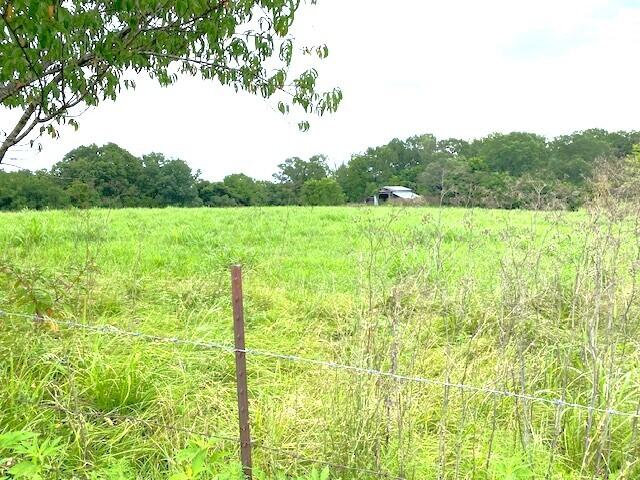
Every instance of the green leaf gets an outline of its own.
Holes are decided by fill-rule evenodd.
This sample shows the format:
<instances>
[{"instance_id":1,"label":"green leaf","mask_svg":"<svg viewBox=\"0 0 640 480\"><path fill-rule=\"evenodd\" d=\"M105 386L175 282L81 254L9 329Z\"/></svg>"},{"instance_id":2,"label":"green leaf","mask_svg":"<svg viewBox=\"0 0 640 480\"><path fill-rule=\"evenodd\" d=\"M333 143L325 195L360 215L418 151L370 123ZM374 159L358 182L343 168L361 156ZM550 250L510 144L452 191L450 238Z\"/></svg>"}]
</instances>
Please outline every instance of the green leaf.
<instances>
[{"instance_id":1,"label":"green leaf","mask_svg":"<svg viewBox=\"0 0 640 480\"><path fill-rule=\"evenodd\" d=\"M181 472L180 472L172 474L169 478L169 480L189 480L191 477L186 474L187 473Z\"/></svg>"},{"instance_id":2,"label":"green leaf","mask_svg":"<svg viewBox=\"0 0 640 480\"><path fill-rule=\"evenodd\" d=\"M194 476L197 476L205 470L206 450L200 449L191 461L191 465Z\"/></svg>"},{"instance_id":3,"label":"green leaf","mask_svg":"<svg viewBox=\"0 0 640 480\"><path fill-rule=\"evenodd\" d=\"M289 33L301 2L294 0L253 0L227 1L212 9L213 2L206 0L176 0L169 2L154 0L116 0L105 3L107 8L96 8L95 0L77 0L66 2L24 0L11 3L13 22L19 22L18 42L3 37L0 41L0 84L4 86L9 81L13 85L0 100L1 105L26 111L36 105L38 114L50 119L43 123L26 122L24 129L45 128L41 131L56 139L60 133L51 126L70 115L71 99L80 98L77 108L98 105L101 100L116 99L123 88L134 88L136 84L122 77L127 70L145 73L165 87L176 82L178 71L184 75L198 75L207 80L217 80L237 91L244 91L267 98L284 89L292 96L300 94L304 101L291 102L307 111L317 113L331 108L318 108L324 94L316 91L315 69L305 73L292 85L285 85L293 59L294 39ZM317 50L320 59L328 54L327 46L319 46ZM142 18L152 28L140 31ZM22 138L31 132L20 132ZM76 129L78 123L68 122ZM183 27L175 28L176 21ZM51 10L55 3L55 16Z\"/></svg>"},{"instance_id":4,"label":"green leaf","mask_svg":"<svg viewBox=\"0 0 640 480\"><path fill-rule=\"evenodd\" d=\"M18 463L9 469L9 473L18 478L24 477L33 479L40 478L40 466L35 463L31 461L23 461Z\"/></svg>"},{"instance_id":5,"label":"green leaf","mask_svg":"<svg viewBox=\"0 0 640 480\"><path fill-rule=\"evenodd\" d=\"M320 480L328 480L330 475L330 472L327 466L322 471L320 475Z\"/></svg>"},{"instance_id":6,"label":"green leaf","mask_svg":"<svg viewBox=\"0 0 640 480\"><path fill-rule=\"evenodd\" d=\"M30 440L38 436L38 434L26 431L17 431L13 432L8 432L0 435L0 449L11 449L26 441ZM19 282L16 286L19 286Z\"/></svg>"}]
</instances>

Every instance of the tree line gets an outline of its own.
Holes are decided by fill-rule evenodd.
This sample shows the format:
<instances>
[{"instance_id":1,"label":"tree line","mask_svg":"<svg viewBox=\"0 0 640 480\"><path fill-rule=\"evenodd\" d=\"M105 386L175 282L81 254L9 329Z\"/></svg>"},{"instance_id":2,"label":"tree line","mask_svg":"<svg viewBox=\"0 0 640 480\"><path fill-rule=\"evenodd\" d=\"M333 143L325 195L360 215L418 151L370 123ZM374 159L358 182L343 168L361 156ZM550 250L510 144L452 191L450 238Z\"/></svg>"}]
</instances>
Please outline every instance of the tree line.
<instances>
[{"instance_id":1,"label":"tree line","mask_svg":"<svg viewBox=\"0 0 640 480\"><path fill-rule=\"evenodd\" d=\"M600 129L591 129L549 139L532 133L518 132L491 135L471 141L453 138L439 140L433 135L414 136L403 141L395 139L383 146L367 149L365 153L354 155L348 163L338 168L335 175L350 202L358 201L370 194L380 185L402 185L410 187L423 196L428 203L476 207L507 208L534 208L541 203L559 208L576 209L591 197L590 182L599 164L607 161L626 158L633 154L634 145L640 144L640 132L610 132Z\"/></svg>"},{"instance_id":2,"label":"tree line","mask_svg":"<svg viewBox=\"0 0 640 480\"><path fill-rule=\"evenodd\" d=\"M640 143L640 132L609 132L598 128L549 139L532 133L520 132L496 134L470 141L453 138L439 140L431 134L410 137L405 140L394 139L386 145L369 148L335 169L330 168L325 155L315 155L305 160L297 157L289 158L279 165L272 181L256 180L242 173L230 175L217 183L203 179L199 171L194 172L186 162L154 153L137 157L115 144L82 146L68 153L49 170L8 172L0 172L0 210L9 210L54 208L204 206L216 207L274 205L337 205L362 202L383 185L404 185L423 195L424 203L495 208L534 208L543 205L571 209L579 208L592 195L590 182L598 166L604 162L629 158Z\"/></svg>"},{"instance_id":3,"label":"tree line","mask_svg":"<svg viewBox=\"0 0 640 480\"><path fill-rule=\"evenodd\" d=\"M219 182L212 182L201 178L201 172L192 170L184 160L166 158L163 154L153 153L137 157L114 143L101 146L82 146L69 152L49 170L6 172L0 172L0 210L41 209L49 208L58 209L72 207L82 208L103 207L107 208L166 207L170 206L187 207L209 206L214 207L266 205L337 205L345 203L346 198L329 167L325 156L319 155L306 160L291 157L280 164L272 182L256 180L242 173L229 175Z\"/></svg>"}]
</instances>

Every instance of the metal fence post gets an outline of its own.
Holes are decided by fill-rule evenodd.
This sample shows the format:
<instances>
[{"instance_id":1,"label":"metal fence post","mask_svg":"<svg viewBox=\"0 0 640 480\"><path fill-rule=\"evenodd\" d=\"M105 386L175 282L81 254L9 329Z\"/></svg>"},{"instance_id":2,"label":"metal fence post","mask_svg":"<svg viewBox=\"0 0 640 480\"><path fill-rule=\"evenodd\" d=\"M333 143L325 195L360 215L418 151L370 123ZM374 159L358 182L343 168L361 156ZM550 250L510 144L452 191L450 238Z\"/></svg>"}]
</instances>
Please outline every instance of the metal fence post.
<instances>
[{"instance_id":1,"label":"metal fence post","mask_svg":"<svg viewBox=\"0 0 640 480\"><path fill-rule=\"evenodd\" d=\"M231 270L234 334L236 376L238 411L240 435L240 447L241 461L245 477L251 480L252 476L251 441L250 433L246 362L244 320L243 302L242 281L242 271L240 265L232 265Z\"/></svg>"}]
</instances>

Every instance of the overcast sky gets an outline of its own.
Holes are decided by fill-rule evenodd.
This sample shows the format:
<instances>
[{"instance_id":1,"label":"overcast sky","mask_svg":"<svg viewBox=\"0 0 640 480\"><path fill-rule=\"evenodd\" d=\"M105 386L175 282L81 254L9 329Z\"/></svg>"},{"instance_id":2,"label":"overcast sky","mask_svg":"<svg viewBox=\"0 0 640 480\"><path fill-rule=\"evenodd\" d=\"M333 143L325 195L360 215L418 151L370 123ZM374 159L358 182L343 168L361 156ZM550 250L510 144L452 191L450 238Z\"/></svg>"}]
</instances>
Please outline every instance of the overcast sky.
<instances>
[{"instance_id":1,"label":"overcast sky","mask_svg":"<svg viewBox=\"0 0 640 480\"><path fill-rule=\"evenodd\" d=\"M80 131L64 130L60 140L44 142L41 154L25 148L10 152L11 162L31 168L49 167L71 149L82 144L114 142L138 155L154 151L183 159L209 179L218 179L239 171L264 180L270 178L278 163L290 156L307 157L316 153L327 153L332 164L340 164L367 147L422 133L432 133L439 137L477 138L492 132L529 131L551 136L593 127L640 130L640 0L450 0L444 1L402 0L319 0L318 5L302 9L294 29L299 44L328 43L331 56L317 65L322 86L341 86L345 97L338 113L313 121L310 132L299 133L294 120L281 116L269 102L200 80L185 79L170 88L161 88L148 80L139 79L137 89L80 116ZM0 128L5 129L7 113L0 111Z\"/></svg>"}]
</instances>

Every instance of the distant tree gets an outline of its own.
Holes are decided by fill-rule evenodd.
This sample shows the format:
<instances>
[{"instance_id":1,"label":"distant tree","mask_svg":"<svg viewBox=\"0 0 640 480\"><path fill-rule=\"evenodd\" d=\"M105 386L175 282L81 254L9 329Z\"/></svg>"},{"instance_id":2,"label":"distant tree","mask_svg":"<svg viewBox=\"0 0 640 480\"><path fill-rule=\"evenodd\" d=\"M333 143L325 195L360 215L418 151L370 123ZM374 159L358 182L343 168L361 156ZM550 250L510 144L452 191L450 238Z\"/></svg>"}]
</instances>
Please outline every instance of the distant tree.
<instances>
[{"instance_id":1,"label":"distant tree","mask_svg":"<svg viewBox=\"0 0 640 480\"><path fill-rule=\"evenodd\" d=\"M85 183L79 180L74 180L65 190L73 206L84 209L99 206L101 202L100 196L91 183Z\"/></svg>"},{"instance_id":2,"label":"distant tree","mask_svg":"<svg viewBox=\"0 0 640 480\"><path fill-rule=\"evenodd\" d=\"M306 205L320 206L341 205L345 203L345 196L340 186L335 179L327 178L315 180L307 180L302 187L301 196L301 204Z\"/></svg>"},{"instance_id":3,"label":"distant tree","mask_svg":"<svg viewBox=\"0 0 640 480\"><path fill-rule=\"evenodd\" d=\"M438 151L448 154L455 157L460 157L469 158L479 156L479 142L470 142L462 139L452 138L448 138L437 142Z\"/></svg>"},{"instance_id":4,"label":"distant tree","mask_svg":"<svg viewBox=\"0 0 640 480\"><path fill-rule=\"evenodd\" d=\"M264 185L255 181L254 179L244 174L233 174L224 178L223 183L229 194L237 203L238 205L245 206L249 206L264 205L266 194Z\"/></svg>"},{"instance_id":5,"label":"distant tree","mask_svg":"<svg viewBox=\"0 0 640 480\"><path fill-rule=\"evenodd\" d=\"M349 202L360 202L377 190L385 179L381 178L373 170L370 159L366 156L362 155L357 155L352 157L348 164L341 165L335 172L335 177L344 192Z\"/></svg>"},{"instance_id":6,"label":"distant tree","mask_svg":"<svg viewBox=\"0 0 640 480\"><path fill-rule=\"evenodd\" d=\"M0 172L0 210L11 210L30 209L39 210L47 208L56 209L69 207L70 203L69 197L65 191L45 172L41 172L33 173L25 171L19 172Z\"/></svg>"},{"instance_id":7,"label":"distant tree","mask_svg":"<svg viewBox=\"0 0 640 480\"><path fill-rule=\"evenodd\" d=\"M7 133L0 140L0 164L9 148L25 140L32 131L45 131L53 137L58 136L58 125L66 123L78 127L72 111L75 106L94 106L106 99L114 100L123 89L135 88L135 82L126 77L129 72L142 72L165 86L175 83L180 75L198 76L266 98L281 97L278 107L285 114L291 106L298 106L306 113L322 114L336 109L341 99L341 92L335 89L325 93L316 91L316 69L310 69L293 76L290 70L294 49L294 39L290 30L301 2L254 0L235 1L217 0L170 1L160 0L115 1L99 0L4 0L0 8L0 106L19 111L15 122L2 128ZM306 50L323 59L329 53L325 45ZM309 122L302 121L300 127L306 129Z\"/></svg>"},{"instance_id":8,"label":"distant tree","mask_svg":"<svg viewBox=\"0 0 640 480\"><path fill-rule=\"evenodd\" d=\"M386 145L367 149L364 153L352 156L348 164L340 167L335 173L335 177L339 182L349 201L356 202L361 201L384 185L401 185L411 188L416 188L418 177L430 163L452 157L453 153L446 150L433 135L426 134L410 137L405 140L394 139Z\"/></svg>"},{"instance_id":9,"label":"distant tree","mask_svg":"<svg viewBox=\"0 0 640 480\"><path fill-rule=\"evenodd\" d=\"M265 196L264 201L266 205L280 206L295 205L300 202L292 184L288 183L278 183L266 181L259 181L258 184L262 187Z\"/></svg>"},{"instance_id":10,"label":"distant tree","mask_svg":"<svg viewBox=\"0 0 640 480\"><path fill-rule=\"evenodd\" d=\"M481 144L479 153L490 170L498 172L506 172L512 175L516 176L546 167L550 156L545 138L536 134L521 132L513 132L508 134L493 134L483 139Z\"/></svg>"},{"instance_id":11,"label":"distant tree","mask_svg":"<svg viewBox=\"0 0 640 480\"><path fill-rule=\"evenodd\" d=\"M424 196L430 203L471 207L504 208L513 208L513 199L509 197L510 187L514 178L503 172L486 171L486 165L480 157L474 157L468 160L461 158L447 158L430 163L418 177L418 192Z\"/></svg>"},{"instance_id":12,"label":"distant tree","mask_svg":"<svg viewBox=\"0 0 640 480\"><path fill-rule=\"evenodd\" d=\"M418 192L422 194L432 201L447 204L462 204L466 205L472 203L472 197L475 185L471 169L466 162L450 158L430 163L418 177Z\"/></svg>"},{"instance_id":13,"label":"distant tree","mask_svg":"<svg viewBox=\"0 0 640 480\"><path fill-rule=\"evenodd\" d=\"M226 185L222 182L211 182L204 180L199 180L197 184L198 195L204 206L213 207L228 207L237 206L238 203Z\"/></svg>"},{"instance_id":14,"label":"distant tree","mask_svg":"<svg viewBox=\"0 0 640 480\"><path fill-rule=\"evenodd\" d=\"M293 194L295 204L300 201L301 190L305 182L309 180L317 180L325 178L329 175L330 170L327 164L326 156L322 155L315 155L306 160L296 157L288 158L282 163L278 165L278 170L273 176L277 182L288 185Z\"/></svg>"},{"instance_id":15,"label":"distant tree","mask_svg":"<svg viewBox=\"0 0 640 480\"><path fill-rule=\"evenodd\" d=\"M559 179L576 184L582 183L590 178L596 159L608 158L615 155L616 149L611 142L612 137L606 130L592 129L557 137L550 143L551 155L550 169Z\"/></svg>"},{"instance_id":16,"label":"distant tree","mask_svg":"<svg viewBox=\"0 0 640 480\"><path fill-rule=\"evenodd\" d=\"M100 147L93 145L76 148L64 156L63 160L55 164L51 173L71 194L74 204L81 206L130 207L196 206L201 204L196 185L197 176L184 161L177 159L166 159L163 154L154 153L146 155L141 159L114 144L108 144Z\"/></svg>"},{"instance_id":17,"label":"distant tree","mask_svg":"<svg viewBox=\"0 0 640 480\"><path fill-rule=\"evenodd\" d=\"M54 165L52 169L52 175L58 178L61 184L67 187L75 181L79 181L93 186L100 197L100 205L111 207L127 207L144 206L145 202L139 187L139 182L143 175L143 165L141 160L115 144L110 143L100 147L94 145L78 147L66 154L62 160Z\"/></svg>"},{"instance_id":18,"label":"distant tree","mask_svg":"<svg viewBox=\"0 0 640 480\"><path fill-rule=\"evenodd\" d=\"M177 159L166 159L163 154L153 153L142 157L143 167L141 179L145 184L139 186L143 197L147 198L152 202L152 206L183 206L188 207L197 206L202 203L198 194L198 190L196 185L197 177L185 161Z\"/></svg>"},{"instance_id":19,"label":"distant tree","mask_svg":"<svg viewBox=\"0 0 640 480\"><path fill-rule=\"evenodd\" d=\"M640 144L640 131L632 131L630 132L620 131L608 133L607 137L609 142L613 149L613 154L618 158L622 158L627 157L633 154L634 147Z\"/></svg>"},{"instance_id":20,"label":"distant tree","mask_svg":"<svg viewBox=\"0 0 640 480\"><path fill-rule=\"evenodd\" d=\"M399 180L389 183L399 183L406 186L414 187L418 175L424 168L428 164L435 161L450 157L451 153L440 150L438 142L435 136L430 134L423 134L410 137L403 141L395 139L385 146L381 147L383 149L378 153L382 162L388 163L392 176ZM385 152L388 160L385 159Z\"/></svg>"}]
</instances>

